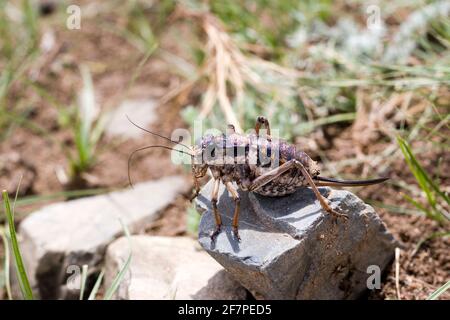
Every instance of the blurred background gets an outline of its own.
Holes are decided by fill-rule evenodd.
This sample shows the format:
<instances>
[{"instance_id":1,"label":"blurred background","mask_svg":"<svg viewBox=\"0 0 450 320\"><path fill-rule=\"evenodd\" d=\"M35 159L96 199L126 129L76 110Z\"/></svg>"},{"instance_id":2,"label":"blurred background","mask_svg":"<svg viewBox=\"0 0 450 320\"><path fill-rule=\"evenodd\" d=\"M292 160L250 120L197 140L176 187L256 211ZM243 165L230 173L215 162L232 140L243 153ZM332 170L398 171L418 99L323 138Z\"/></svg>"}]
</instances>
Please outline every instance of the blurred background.
<instances>
[{"instance_id":1,"label":"blurred background","mask_svg":"<svg viewBox=\"0 0 450 320\"><path fill-rule=\"evenodd\" d=\"M450 143L450 1L386 1L299 1L281 0L235 1L156 0L152 1L0 1L0 188L5 189L14 197L17 189L16 216L17 224L33 210L51 202L98 194L128 187L127 167L129 154L138 147L165 142L134 128L125 114L142 126L169 137L177 127L191 130L195 121L203 120L203 128L225 129L226 122L243 131L253 128L256 116L265 115L280 135L321 163L324 175L355 180L388 175L392 179L386 184L352 190L377 210L388 227L405 246L401 261L400 298L395 285L394 265L385 277L381 291L373 291L369 299L423 299L450 279L449 235ZM187 194L177 198L147 232L165 236L195 235L199 217ZM131 174L134 184L178 173L189 177L189 168L172 164L169 150L153 149L134 158ZM5 224L5 215L1 213L0 224ZM0 288L4 284L0 267ZM0 261L4 255L0 246ZM440 298L450 298L448 292Z\"/></svg>"}]
</instances>

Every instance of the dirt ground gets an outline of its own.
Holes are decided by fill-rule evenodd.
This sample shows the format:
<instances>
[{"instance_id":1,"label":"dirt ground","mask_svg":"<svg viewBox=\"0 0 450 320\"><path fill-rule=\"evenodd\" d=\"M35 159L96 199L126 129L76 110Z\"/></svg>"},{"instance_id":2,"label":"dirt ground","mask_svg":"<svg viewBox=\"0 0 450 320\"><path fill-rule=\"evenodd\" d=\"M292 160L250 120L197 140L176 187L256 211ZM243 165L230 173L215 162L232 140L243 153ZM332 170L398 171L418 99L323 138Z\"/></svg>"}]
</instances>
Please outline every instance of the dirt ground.
<instances>
[{"instance_id":1,"label":"dirt ground","mask_svg":"<svg viewBox=\"0 0 450 320\"><path fill-rule=\"evenodd\" d=\"M69 35L59 29L55 34L57 47L44 58L36 83L53 93L61 105L70 105L81 83L75 61L87 61L93 71L93 79L99 104L105 109L114 107L123 98L123 92L130 80L130 72L142 58L142 54L122 38L96 28L95 23L87 21L81 31ZM2 170L0 185L6 186L12 195L18 184L18 177L23 174L20 195L41 195L62 191L67 188L60 183L55 172L56 168L67 168L69 164L61 146L74 146L73 132L58 125L58 115L54 107L32 91L23 92L20 87L14 87L14 92L19 96L28 95L32 101L29 120L48 131L50 135L41 135L27 127L15 127L11 134L0 146L0 163ZM420 240L433 233L446 231L443 227L432 221L423 217L395 213L383 208L376 208L388 228L403 245L399 261L400 267L399 281L400 297L396 293L395 261L389 268L382 285L382 290L370 293L368 299L423 299L450 279L450 238L437 238L424 242L420 249L414 250ZM96 153L98 161L89 173L90 178L87 188L123 188L128 184L127 165L129 155L135 148L162 142L153 136L145 135L141 139L124 141L103 139ZM133 87L127 94L127 98L151 97L157 99L179 84L179 79L170 75L169 68L156 54L145 64ZM170 162L169 151L160 149L141 154L133 161L132 174L134 183L175 174L190 174L181 168L174 165ZM149 234L177 236L186 234L186 210L190 205L187 194L179 197L148 230ZM169 136L173 129L188 126L182 121L176 101L159 106L157 112L160 120L150 129ZM357 191L358 195L365 199L396 204L404 201L396 187L389 183ZM341 150L342 143L353 144L348 136L337 134L327 152L334 153L333 161L353 156ZM405 163L399 159L387 172L392 178L400 177L411 183L415 183L411 173L405 169ZM450 180L448 166L441 184L449 186ZM420 159L436 159L439 155L434 154ZM450 293L446 292L440 299L450 299ZM345 174L360 174L360 168L353 172L345 172ZM23 207L19 211L29 212L31 207ZM339 133L347 128L335 127ZM448 153L446 159L447 167L450 162ZM56 68L62 61L65 67ZM383 148L382 141L376 147ZM434 166L431 160L426 166Z\"/></svg>"}]
</instances>

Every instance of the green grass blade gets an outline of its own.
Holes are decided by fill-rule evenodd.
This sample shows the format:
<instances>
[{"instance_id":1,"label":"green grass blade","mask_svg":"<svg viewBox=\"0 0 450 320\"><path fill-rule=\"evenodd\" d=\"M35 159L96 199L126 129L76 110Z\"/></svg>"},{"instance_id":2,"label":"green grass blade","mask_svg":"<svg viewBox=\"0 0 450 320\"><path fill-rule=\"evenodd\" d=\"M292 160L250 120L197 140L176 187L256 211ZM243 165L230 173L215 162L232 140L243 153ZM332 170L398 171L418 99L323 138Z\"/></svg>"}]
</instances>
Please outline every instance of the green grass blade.
<instances>
[{"instance_id":1,"label":"green grass blade","mask_svg":"<svg viewBox=\"0 0 450 320\"><path fill-rule=\"evenodd\" d=\"M446 237L450 236L450 231L446 232L435 232L428 236L421 239L417 244L411 255L412 256L414 256L419 250L422 245L426 242L430 240L435 238Z\"/></svg>"},{"instance_id":2,"label":"green grass blade","mask_svg":"<svg viewBox=\"0 0 450 320\"><path fill-rule=\"evenodd\" d=\"M427 217L431 217L432 215L432 213L426 208L415 200L409 196L405 194L403 194L403 198L409 202L413 205L418 209L425 213L425 214Z\"/></svg>"},{"instance_id":3,"label":"green grass blade","mask_svg":"<svg viewBox=\"0 0 450 320\"><path fill-rule=\"evenodd\" d=\"M404 214L422 216L423 212L422 211L406 208L402 206L398 206L386 204L382 202L369 199L366 200L366 202L371 205L386 209L393 213L400 214Z\"/></svg>"},{"instance_id":4,"label":"green grass blade","mask_svg":"<svg viewBox=\"0 0 450 320\"><path fill-rule=\"evenodd\" d=\"M437 209L437 203L436 194L438 195L448 203L449 203L449 197L443 192L440 189L437 185L429 176L418 161L414 155L409 145L405 140L400 137L397 137L398 144L410 169L419 185L422 190L425 194L429 204L433 210L431 211L426 209L419 204L411 198L406 199L411 202L417 207L422 210L426 213L428 217L441 222L445 215Z\"/></svg>"},{"instance_id":5,"label":"green grass blade","mask_svg":"<svg viewBox=\"0 0 450 320\"><path fill-rule=\"evenodd\" d=\"M99 289L102 282L105 271L103 268L102 270L98 277L90 294L88 298L88 300L94 300L97 294Z\"/></svg>"},{"instance_id":6,"label":"green grass blade","mask_svg":"<svg viewBox=\"0 0 450 320\"><path fill-rule=\"evenodd\" d=\"M4 203L6 216L8 221L11 241L13 252L15 259L15 263L17 271L18 278L22 293L24 299L28 300L32 300L33 298L32 290L26 273L16 235L16 230L15 230L13 214L11 208L8 194L5 189L2 193Z\"/></svg>"},{"instance_id":7,"label":"green grass blade","mask_svg":"<svg viewBox=\"0 0 450 320\"><path fill-rule=\"evenodd\" d=\"M80 133L81 139L85 148L89 148L89 137L91 132L92 126L96 119L97 115L99 111L96 103L94 87L92 77L88 67L82 64L81 69L81 73L83 86L79 95L78 111L78 115L80 123Z\"/></svg>"},{"instance_id":8,"label":"green grass blade","mask_svg":"<svg viewBox=\"0 0 450 320\"><path fill-rule=\"evenodd\" d=\"M132 255L131 244L131 240L130 235L128 229L120 219L121 224L129 243L129 253L128 257L126 261L119 272L114 279L111 285L107 290L103 299L106 300L110 300L113 296L116 291L117 290L120 283L128 270L131 261Z\"/></svg>"},{"instance_id":9,"label":"green grass blade","mask_svg":"<svg viewBox=\"0 0 450 320\"><path fill-rule=\"evenodd\" d=\"M296 128L294 129L294 133L299 135L303 135L307 134L311 132L316 128L322 126L342 122L353 121L356 117L356 113L352 112L353 113L343 113L334 115L313 120L301 124Z\"/></svg>"},{"instance_id":10,"label":"green grass blade","mask_svg":"<svg viewBox=\"0 0 450 320\"><path fill-rule=\"evenodd\" d=\"M17 200L16 207L21 207L35 204L43 202L53 201L55 200L67 198L82 197L92 196L101 194L106 193L113 190L108 188L100 188L96 189L84 189L69 191L64 191L47 194L39 195L35 195L23 197Z\"/></svg>"},{"instance_id":11,"label":"green grass blade","mask_svg":"<svg viewBox=\"0 0 450 320\"><path fill-rule=\"evenodd\" d=\"M15 206L17 208L23 208L31 205L42 204L47 204L59 199L66 200L64 199L92 196L106 193L115 190L113 189L91 189L68 191L63 191L49 194L39 195L26 196L18 199ZM30 209L24 209L15 213L15 217L19 219L26 217L30 213ZM4 207L0 207L0 223L4 222L4 217L1 215L4 211Z\"/></svg>"},{"instance_id":12,"label":"green grass blade","mask_svg":"<svg viewBox=\"0 0 450 320\"><path fill-rule=\"evenodd\" d=\"M446 291L450 288L450 281L448 281L448 282L439 288L430 295L426 300L435 300Z\"/></svg>"},{"instance_id":13,"label":"green grass blade","mask_svg":"<svg viewBox=\"0 0 450 320\"><path fill-rule=\"evenodd\" d=\"M4 283L8 299L12 301L12 294L10 282L10 257L9 244L7 236L5 231L2 227L0 230L1 237L4 244Z\"/></svg>"},{"instance_id":14,"label":"green grass blade","mask_svg":"<svg viewBox=\"0 0 450 320\"><path fill-rule=\"evenodd\" d=\"M450 198L443 192L440 189L436 184L428 175L420 164L417 160L407 142L400 138L407 152L412 165L417 171L418 173L424 181L424 182L428 183L431 188L438 194L448 203L450 204Z\"/></svg>"},{"instance_id":15,"label":"green grass blade","mask_svg":"<svg viewBox=\"0 0 450 320\"><path fill-rule=\"evenodd\" d=\"M13 219L14 221L15 208L17 201L19 192L23 177L23 173L20 177L18 185L16 191L14 200L12 209Z\"/></svg>"},{"instance_id":16,"label":"green grass blade","mask_svg":"<svg viewBox=\"0 0 450 320\"><path fill-rule=\"evenodd\" d=\"M87 275L88 269L88 265L83 265L82 268L81 284L80 289L80 293L79 300L83 300L85 288L86 286Z\"/></svg>"},{"instance_id":17,"label":"green grass blade","mask_svg":"<svg viewBox=\"0 0 450 320\"><path fill-rule=\"evenodd\" d=\"M428 176L423 168L419 163L412 153L412 152L409 148L409 152L411 156L411 160L414 166L416 167L420 174L423 178L435 192L441 196L446 202L450 204L450 199L445 193L441 191L434 181Z\"/></svg>"},{"instance_id":18,"label":"green grass blade","mask_svg":"<svg viewBox=\"0 0 450 320\"><path fill-rule=\"evenodd\" d=\"M429 203L434 207L435 205L435 200L427 183L426 174L423 169L417 161L408 144L405 140L399 138L399 144L409 167L411 171L415 177L421 188L425 193Z\"/></svg>"},{"instance_id":19,"label":"green grass blade","mask_svg":"<svg viewBox=\"0 0 450 320\"><path fill-rule=\"evenodd\" d=\"M28 36L32 46L32 50L37 45L38 31L37 15L36 10L31 0L23 0L22 3L22 12L24 13L24 17L23 23L26 28Z\"/></svg>"}]
</instances>

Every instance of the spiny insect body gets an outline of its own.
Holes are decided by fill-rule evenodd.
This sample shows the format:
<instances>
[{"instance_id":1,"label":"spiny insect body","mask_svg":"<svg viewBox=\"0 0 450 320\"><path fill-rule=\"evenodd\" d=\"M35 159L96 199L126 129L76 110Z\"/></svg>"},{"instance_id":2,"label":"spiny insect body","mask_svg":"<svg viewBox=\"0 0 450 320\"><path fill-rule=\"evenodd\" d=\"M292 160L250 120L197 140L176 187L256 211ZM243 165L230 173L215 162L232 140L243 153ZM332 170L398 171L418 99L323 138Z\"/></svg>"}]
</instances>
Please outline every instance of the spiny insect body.
<instances>
[{"instance_id":1,"label":"spiny insect body","mask_svg":"<svg viewBox=\"0 0 450 320\"><path fill-rule=\"evenodd\" d=\"M328 201L319 193L318 186L364 186L384 182L388 178L381 178L369 180L347 181L321 177L318 164L303 151L283 140L272 137L268 120L260 115L256 121L254 132L246 135L236 133L233 126L229 125L227 134L213 135L204 135L192 148L176 141L163 137L168 140L188 148L188 152L176 150L191 155L192 171L194 179L195 191L191 200L200 193L200 179L205 176L209 168L213 179L213 187L211 200L216 226L210 237L213 241L220 232L222 227L222 221L217 204L220 183L223 183L235 201L235 207L232 225L234 234L237 240L240 240L238 229L240 206L240 198L233 182L244 191L252 192L271 197L278 197L294 193L298 188L310 186L324 211L336 217L347 219L347 216L332 209ZM161 146L150 146L135 150L139 151L151 147L169 147ZM260 133L262 126L265 130L264 135Z\"/></svg>"}]
</instances>

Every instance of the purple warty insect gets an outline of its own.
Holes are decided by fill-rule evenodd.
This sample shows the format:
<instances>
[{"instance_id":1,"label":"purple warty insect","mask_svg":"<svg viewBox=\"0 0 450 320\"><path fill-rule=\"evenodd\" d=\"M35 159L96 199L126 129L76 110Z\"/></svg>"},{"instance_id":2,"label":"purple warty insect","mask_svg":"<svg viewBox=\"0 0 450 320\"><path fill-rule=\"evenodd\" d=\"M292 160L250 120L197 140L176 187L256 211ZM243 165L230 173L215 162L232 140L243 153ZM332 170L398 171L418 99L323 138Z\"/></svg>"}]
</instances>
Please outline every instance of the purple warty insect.
<instances>
[{"instance_id":1,"label":"purple warty insect","mask_svg":"<svg viewBox=\"0 0 450 320\"><path fill-rule=\"evenodd\" d=\"M256 121L254 134L242 135L235 133L232 125L228 126L230 133L226 135L210 136L204 136L193 148L193 157L192 172L194 177L195 187L194 199L200 192L199 179L203 177L209 168L214 180L214 185L211 200L217 228L212 232L211 237L213 241L221 230L222 222L217 206L219 186L220 182L224 184L235 201L235 208L232 225L235 236L239 241L238 225L240 208L240 199L233 182L237 184L243 191L254 192L263 196L276 197L292 194L299 188L309 186L315 194L324 210L333 216L347 219L347 216L332 209L327 200L320 193L317 186L365 186L384 182L388 178L381 178L369 180L351 181L343 181L319 176L320 172L319 165L304 152L298 149L293 145L279 139L271 139L269 121L265 117L259 116ZM266 136L260 136L260 127L266 127Z\"/></svg>"},{"instance_id":2,"label":"purple warty insect","mask_svg":"<svg viewBox=\"0 0 450 320\"><path fill-rule=\"evenodd\" d=\"M200 179L206 175L209 168L214 181L211 201L216 224L216 229L210 234L213 242L222 229L222 219L217 207L219 187L222 181L236 203L232 222L233 232L237 240L240 240L238 229L240 206L240 200L239 195L233 183L244 191L253 192L264 196L273 197L283 196L294 193L299 187L310 187L319 201L323 210L334 217L348 219L347 215L338 212L331 208L327 199L320 194L317 186L366 186L381 183L389 178L380 178L368 180L348 181L332 179L320 176L320 170L318 164L314 161L303 151L299 150L293 145L283 140L271 137L270 126L268 121L265 117L259 116L256 121L254 133L243 135L236 133L232 125L228 125L228 134L203 136L195 145L191 147L141 128L146 131L188 148L188 151L174 150L191 156L192 170L194 181L195 191L191 199L192 201L200 192ZM135 152L152 147L172 148L164 146L150 146L136 150ZM265 135L260 134L261 127L266 130Z\"/></svg>"}]
</instances>

